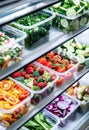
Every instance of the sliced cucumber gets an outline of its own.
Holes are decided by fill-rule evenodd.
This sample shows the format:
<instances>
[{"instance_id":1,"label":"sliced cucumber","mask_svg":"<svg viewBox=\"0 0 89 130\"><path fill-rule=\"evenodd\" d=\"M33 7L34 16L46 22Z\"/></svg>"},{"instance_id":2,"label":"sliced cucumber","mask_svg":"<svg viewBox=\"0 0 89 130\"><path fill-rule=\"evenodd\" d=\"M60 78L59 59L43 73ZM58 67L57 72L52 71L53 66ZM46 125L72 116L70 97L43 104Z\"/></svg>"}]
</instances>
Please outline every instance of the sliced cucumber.
<instances>
[{"instance_id":1,"label":"sliced cucumber","mask_svg":"<svg viewBox=\"0 0 89 130\"><path fill-rule=\"evenodd\" d=\"M62 26L65 28L69 28L69 24L67 20L65 19L61 19L60 21Z\"/></svg>"},{"instance_id":2,"label":"sliced cucumber","mask_svg":"<svg viewBox=\"0 0 89 130\"><path fill-rule=\"evenodd\" d=\"M79 4L80 6L80 0L72 0L74 4L78 6Z\"/></svg>"},{"instance_id":3,"label":"sliced cucumber","mask_svg":"<svg viewBox=\"0 0 89 130\"><path fill-rule=\"evenodd\" d=\"M80 26L82 26L86 24L87 24L88 20L87 17L82 17L80 20Z\"/></svg>"},{"instance_id":4,"label":"sliced cucumber","mask_svg":"<svg viewBox=\"0 0 89 130\"><path fill-rule=\"evenodd\" d=\"M66 14L69 18L70 17L76 16L76 12L73 8L69 8L68 10L67 8Z\"/></svg>"},{"instance_id":5,"label":"sliced cucumber","mask_svg":"<svg viewBox=\"0 0 89 130\"><path fill-rule=\"evenodd\" d=\"M72 31L78 29L79 27L79 20L77 18L76 20L72 20L70 23L70 28Z\"/></svg>"}]
</instances>

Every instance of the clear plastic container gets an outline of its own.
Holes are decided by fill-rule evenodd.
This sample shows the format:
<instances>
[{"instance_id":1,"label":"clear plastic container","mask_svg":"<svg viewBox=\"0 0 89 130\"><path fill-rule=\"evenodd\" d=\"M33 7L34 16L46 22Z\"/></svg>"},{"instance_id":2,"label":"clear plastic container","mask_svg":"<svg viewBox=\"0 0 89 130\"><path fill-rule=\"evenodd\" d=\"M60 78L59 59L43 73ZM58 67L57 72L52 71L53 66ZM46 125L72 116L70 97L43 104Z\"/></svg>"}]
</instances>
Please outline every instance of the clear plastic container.
<instances>
[{"instance_id":1,"label":"clear plastic container","mask_svg":"<svg viewBox=\"0 0 89 130\"><path fill-rule=\"evenodd\" d=\"M78 63L73 60L71 60L68 57L65 58L68 59L70 61L70 63L74 63L74 66L64 72L61 72L61 73L56 71L56 70L52 69L49 68L50 70L52 70L54 73L56 73L57 75L59 75L59 80L60 80L60 78L63 78L63 83L65 83L65 81L67 81L70 80L70 79L75 77L78 69ZM56 53L60 55L58 52L58 50L56 49L53 51L55 55ZM62 56L62 55L61 56L62 56L62 58L66 56ZM55 65L55 62L54 65ZM44 66L46 67L45 65ZM48 60L49 61L49 60ZM48 68L48 67L47 67ZM62 84L61 84L62 85Z\"/></svg>"},{"instance_id":2,"label":"clear plastic container","mask_svg":"<svg viewBox=\"0 0 89 130\"><path fill-rule=\"evenodd\" d=\"M80 104L80 107L79 112L84 113L86 113L89 109L89 94L88 93L89 89L87 89L87 93L86 94L85 89L89 87L89 80L88 82L89 73L87 73L87 74L72 86L73 87L74 85L74 90L72 94L70 95L72 96L78 100L79 100ZM68 94L70 94L69 92ZM85 100L86 99L88 100Z\"/></svg>"},{"instance_id":3,"label":"clear plastic container","mask_svg":"<svg viewBox=\"0 0 89 130\"><path fill-rule=\"evenodd\" d=\"M22 46L24 43L24 41L27 36L25 32L19 30L12 27L8 25L4 25L6 26L2 26L0 29L0 33L1 32L5 34L11 38L14 39L12 44L10 45L14 45L16 43L20 43Z\"/></svg>"},{"instance_id":4,"label":"clear plastic container","mask_svg":"<svg viewBox=\"0 0 89 130\"><path fill-rule=\"evenodd\" d=\"M43 116L46 118L47 122L51 124L53 127L50 129L48 130L54 130L54 127L59 124L57 123L59 122L57 117L54 116L56 115L54 115L45 109L43 109L42 112ZM30 126L28 129L26 126L24 126L19 130L30 130Z\"/></svg>"},{"instance_id":5,"label":"clear plastic container","mask_svg":"<svg viewBox=\"0 0 89 130\"><path fill-rule=\"evenodd\" d=\"M58 29L66 33L70 33L74 31L87 24L88 24L89 20L89 10L86 10L84 13L76 15L77 16L69 17L65 15L61 14L55 12L56 16L56 17L53 22L53 26L54 26Z\"/></svg>"},{"instance_id":6,"label":"clear plastic container","mask_svg":"<svg viewBox=\"0 0 89 130\"><path fill-rule=\"evenodd\" d=\"M29 48L32 44L40 39L44 36L48 34L51 26L52 24L52 20L55 16L55 14L47 10L45 10L37 12L37 15L47 14L49 17L42 21L38 23L34 24L31 26L25 26L21 24L19 24L15 22L11 23L10 25L21 30L25 31L27 34L28 35L25 41L25 47Z\"/></svg>"},{"instance_id":7,"label":"clear plastic container","mask_svg":"<svg viewBox=\"0 0 89 130\"><path fill-rule=\"evenodd\" d=\"M74 60L78 62L78 63L83 65L83 64L87 66L88 66L89 60L89 47L88 43L86 45L86 40L88 42L89 40L87 40L86 39L83 34L81 34L75 38L70 40L71 41L66 42L65 44L58 48L58 51L63 55L69 57L69 58Z\"/></svg>"},{"instance_id":8,"label":"clear plastic container","mask_svg":"<svg viewBox=\"0 0 89 130\"><path fill-rule=\"evenodd\" d=\"M21 60L22 60L23 56L23 46L19 44L23 44L24 42L24 40L26 37L27 36L26 33L21 31L17 29L14 29L14 28L7 25L6 26L2 26L0 29L1 37L2 38L3 33L7 39L7 35L9 39L5 41L5 37L4 39L4 43L0 42L0 54L1 58L0 67L0 71L1 71L10 66ZM8 43L5 43L6 42Z\"/></svg>"},{"instance_id":9,"label":"clear plastic container","mask_svg":"<svg viewBox=\"0 0 89 130\"><path fill-rule=\"evenodd\" d=\"M10 81L12 82L8 82L9 84L10 83L8 87L13 87L7 90L7 86L6 86L7 84L7 80L6 81L5 79L3 83L2 80L0 84L2 88L4 86L4 88L3 88L4 89L0 88L2 90L0 90L3 95L4 92L4 96L3 97L5 101L3 101L3 98L0 102L0 105L3 105L1 106L0 107L0 119L2 126L10 127L9 126L22 116L29 111L30 103L31 99L33 96L33 95L32 91L28 91L26 87L21 84L17 82L13 79L9 77L7 79ZM12 95L12 93L10 93L14 91L14 94L15 94L15 90L17 95L17 89L19 92L22 91L21 95L18 95L21 97L18 97L15 95ZM23 94L24 90L26 92L25 94L27 93L26 97L22 97L24 96L24 92ZM17 100L20 103L16 103ZM9 105L12 104L12 106ZM8 97L11 96L10 98ZM15 84L12 84L13 83ZM4 85L3 84L4 83Z\"/></svg>"},{"instance_id":10,"label":"clear plastic container","mask_svg":"<svg viewBox=\"0 0 89 130\"><path fill-rule=\"evenodd\" d=\"M36 67L41 68L45 71L46 71L50 74L53 74L54 76L54 78L52 82L50 81L51 82L47 81L47 85L39 90L34 90L30 88L33 86L33 85L29 87L30 86L27 87L30 92L31 90L34 94L33 98L32 99L32 103L35 104L36 104L41 101L41 100L52 92L56 86L56 82L58 79L58 75L53 72L53 71L48 68L47 68L44 66L36 62L31 63ZM40 77L39 75L38 77ZM35 78L34 76L33 78ZM18 80L17 78L16 80ZM18 82L20 82L19 80ZM26 84L25 86L27 86ZM14 76L14 78L15 78L15 77ZM29 79L29 78L28 77L28 79ZM38 82L38 81L37 80L37 82ZM21 82L21 84L22 84L22 83Z\"/></svg>"},{"instance_id":11,"label":"clear plastic container","mask_svg":"<svg viewBox=\"0 0 89 130\"><path fill-rule=\"evenodd\" d=\"M59 103L59 105L63 105L60 103L61 101L58 101L58 99L56 99L52 102L53 104L56 103L57 105L56 104L54 109L54 107L51 109L49 105L48 108L46 108L49 112L56 116L59 120L59 124L57 125L60 125L62 128L65 124L66 125L67 120L69 120L71 118L75 118L75 116L76 116L74 112L76 111L80 104L80 102L76 99L72 97L71 96L66 94L65 92L64 94L60 95L64 97L63 98L65 97L66 100L62 100L64 101L61 102L66 101L64 102L67 103L68 106L68 103L70 104L71 108L67 108L65 109L70 109L70 111L66 111L68 112L64 115L66 116L60 117L63 115L59 114L61 115L57 115L58 113L58 109L56 109L57 106L59 109L58 104ZM65 111L64 107L65 107L64 103L63 106L60 107L61 112L64 110ZM71 100L71 103L68 102L70 102ZM62 109L63 107L63 110ZM55 112L57 113L54 113Z\"/></svg>"}]
</instances>

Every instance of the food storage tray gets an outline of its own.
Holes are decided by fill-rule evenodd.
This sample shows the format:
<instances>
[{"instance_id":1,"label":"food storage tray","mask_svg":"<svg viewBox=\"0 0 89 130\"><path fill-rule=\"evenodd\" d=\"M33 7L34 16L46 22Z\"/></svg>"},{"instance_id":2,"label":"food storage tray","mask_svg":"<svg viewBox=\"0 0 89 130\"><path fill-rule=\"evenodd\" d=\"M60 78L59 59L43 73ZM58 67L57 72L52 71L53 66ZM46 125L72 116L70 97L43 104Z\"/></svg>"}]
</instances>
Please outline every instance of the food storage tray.
<instances>
[{"instance_id":1,"label":"food storage tray","mask_svg":"<svg viewBox=\"0 0 89 130\"><path fill-rule=\"evenodd\" d=\"M48 111L54 115L55 115L55 118L56 116L59 120L59 124L57 125L60 125L62 128L65 124L66 125L67 120L73 118L75 118L76 114L75 116L75 112L78 108L80 104L79 100L76 99L69 95L65 93L61 94L65 97L67 97L66 101L67 100L70 99L75 105L74 109L73 107L72 110L68 113L67 114L65 117L59 117L53 113L49 110L46 111ZM54 102L56 99L53 101ZM58 102L57 101L57 103L58 103ZM47 108L46 107L46 109L47 109Z\"/></svg>"},{"instance_id":2,"label":"food storage tray","mask_svg":"<svg viewBox=\"0 0 89 130\"><path fill-rule=\"evenodd\" d=\"M22 99L22 102L20 99L20 103L16 104L13 108L8 109L0 108L0 118L3 126L9 127L7 126L9 126L19 118L29 111L30 102L32 97L33 97L33 92L32 91L28 91L26 87L13 79L10 77L6 78L17 84L21 86L19 87L29 92L30 95L28 96L24 99Z\"/></svg>"},{"instance_id":3,"label":"food storage tray","mask_svg":"<svg viewBox=\"0 0 89 130\"><path fill-rule=\"evenodd\" d=\"M74 60L78 62L78 63L83 65L83 64L87 66L88 66L89 60L89 47L87 43L86 45L86 39L83 43L81 40L81 37L85 39L83 35L80 34L80 35L73 39L72 39L63 45L63 47L59 47L58 50L61 54L68 56L69 58Z\"/></svg>"},{"instance_id":4,"label":"food storage tray","mask_svg":"<svg viewBox=\"0 0 89 130\"><path fill-rule=\"evenodd\" d=\"M10 25L21 30L25 31L27 34L28 35L25 41L25 46L28 48L35 42L39 40L41 38L49 33L50 28L52 24L52 20L55 16L55 14L50 11L46 10L42 10L44 11L37 12L37 15L42 15L43 13L48 15L50 16L46 19L38 23L34 24L30 26L25 26L21 24L14 22L13 21Z\"/></svg>"},{"instance_id":5,"label":"food storage tray","mask_svg":"<svg viewBox=\"0 0 89 130\"><path fill-rule=\"evenodd\" d=\"M82 96L80 95L79 94L79 98L78 98L74 96L75 99L79 100L80 104L80 108L79 112L84 113L88 111L89 109L89 101L83 101L82 99L78 99ZM79 86L81 86L82 89L82 86L89 86L89 80L88 82L89 73L87 73L83 78L78 81L79 83L78 87ZM82 94L82 90L80 90L81 95ZM72 94L71 96L73 96ZM76 84L76 83L75 82L75 84ZM76 85L76 87L77 87L77 86ZM77 89L77 91L78 91L78 90Z\"/></svg>"},{"instance_id":6,"label":"food storage tray","mask_svg":"<svg viewBox=\"0 0 89 130\"><path fill-rule=\"evenodd\" d=\"M61 76L63 79L63 83L64 83L72 78L74 78L76 75L78 68L79 63L78 63L74 60L70 60L67 56L66 58L72 63L74 63L74 66L64 72L61 73L56 71L56 70L48 68L47 66L43 65L44 66L50 70L51 72L51 70L58 75L59 75L59 80ZM53 49L54 55L56 53L61 55L62 57L66 57L64 56L63 56L59 53L58 52L58 50L56 48L54 51ZM37 62L38 62L38 61L37 60ZM40 63L39 62L39 64L40 64Z\"/></svg>"},{"instance_id":7,"label":"food storage tray","mask_svg":"<svg viewBox=\"0 0 89 130\"><path fill-rule=\"evenodd\" d=\"M54 89L56 86L56 82L58 79L58 75L53 72L53 71L48 68L47 68L44 66L36 62L33 62L32 64L37 67L41 67L42 68L51 74L54 74L55 75L55 79L51 82L50 81L50 85L48 81L47 84L44 88L43 88L40 90L35 91L37 90L33 90L30 88L25 85L23 86L26 86L26 87L28 90L33 92L34 94L33 98L32 99L32 103L35 104L36 104L40 101L45 97L51 93ZM17 81L18 83L21 81ZM22 84L22 83L21 82L21 84Z\"/></svg>"},{"instance_id":8,"label":"food storage tray","mask_svg":"<svg viewBox=\"0 0 89 130\"><path fill-rule=\"evenodd\" d=\"M54 115L45 109L44 109L41 111L44 116L47 120L47 122L49 122L53 127L50 129L48 130L54 130L54 127L59 124L57 123L59 122L57 117L54 116L56 115ZM26 126L24 126L19 130L30 130L30 126L28 129Z\"/></svg>"},{"instance_id":9,"label":"food storage tray","mask_svg":"<svg viewBox=\"0 0 89 130\"><path fill-rule=\"evenodd\" d=\"M56 17L53 22L53 26L54 26L58 29L66 33L71 33L76 30L85 25L88 24L89 20L89 9L85 11L85 12L72 17L69 17L65 15L61 14L55 12L56 16ZM54 12L53 10L52 12Z\"/></svg>"},{"instance_id":10,"label":"food storage tray","mask_svg":"<svg viewBox=\"0 0 89 130\"><path fill-rule=\"evenodd\" d=\"M1 32L5 34L11 38L12 38L14 43L13 42L13 46L15 43L20 43L21 45L24 44L24 41L27 36L25 32L22 31L12 27L8 25L4 25L6 26L2 26L0 29L0 33ZM5 49L3 48L2 48L3 50ZM8 45L7 44L7 46L8 46Z\"/></svg>"}]
</instances>

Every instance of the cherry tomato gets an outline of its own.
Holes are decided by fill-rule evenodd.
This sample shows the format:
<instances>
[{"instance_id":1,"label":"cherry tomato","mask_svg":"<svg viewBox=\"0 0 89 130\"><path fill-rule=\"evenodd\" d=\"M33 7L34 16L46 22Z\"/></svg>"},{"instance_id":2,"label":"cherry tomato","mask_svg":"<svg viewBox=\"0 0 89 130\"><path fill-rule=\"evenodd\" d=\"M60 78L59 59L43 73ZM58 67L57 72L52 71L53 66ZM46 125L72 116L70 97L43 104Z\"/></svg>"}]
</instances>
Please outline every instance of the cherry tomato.
<instances>
[{"instance_id":1,"label":"cherry tomato","mask_svg":"<svg viewBox=\"0 0 89 130\"><path fill-rule=\"evenodd\" d=\"M60 67L62 68L57 69L57 73L58 72L62 73L66 71L66 68L64 67Z\"/></svg>"},{"instance_id":2,"label":"cherry tomato","mask_svg":"<svg viewBox=\"0 0 89 130\"><path fill-rule=\"evenodd\" d=\"M44 65L46 62L47 61L46 58L42 57L37 60L37 61L42 64Z\"/></svg>"},{"instance_id":3,"label":"cherry tomato","mask_svg":"<svg viewBox=\"0 0 89 130\"><path fill-rule=\"evenodd\" d=\"M54 52L52 51L47 54L50 58L54 58Z\"/></svg>"},{"instance_id":4,"label":"cherry tomato","mask_svg":"<svg viewBox=\"0 0 89 130\"><path fill-rule=\"evenodd\" d=\"M63 84L64 80L63 76L62 78L61 76L57 81L56 83L57 87L58 87Z\"/></svg>"},{"instance_id":5,"label":"cherry tomato","mask_svg":"<svg viewBox=\"0 0 89 130\"><path fill-rule=\"evenodd\" d=\"M48 61L48 63L47 61L45 65L49 68L52 68L52 62Z\"/></svg>"}]
</instances>

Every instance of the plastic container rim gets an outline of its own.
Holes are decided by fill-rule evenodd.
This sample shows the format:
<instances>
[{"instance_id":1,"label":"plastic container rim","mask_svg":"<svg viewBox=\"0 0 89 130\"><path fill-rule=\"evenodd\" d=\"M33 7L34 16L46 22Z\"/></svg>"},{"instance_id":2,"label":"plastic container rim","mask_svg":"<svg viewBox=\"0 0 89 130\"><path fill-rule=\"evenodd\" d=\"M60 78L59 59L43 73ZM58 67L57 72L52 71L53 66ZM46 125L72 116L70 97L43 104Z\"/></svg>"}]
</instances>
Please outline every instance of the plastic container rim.
<instances>
[{"instance_id":1,"label":"plastic container rim","mask_svg":"<svg viewBox=\"0 0 89 130\"><path fill-rule=\"evenodd\" d=\"M55 13L45 9L40 12L43 12L47 13L52 16L48 16L50 17L46 19L31 26L27 26L14 22L10 23L13 25L15 25L24 29L32 29L41 25L45 23L50 21L55 18Z\"/></svg>"},{"instance_id":2,"label":"plastic container rim","mask_svg":"<svg viewBox=\"0 0 89 130\"><path fill-rule=\"evenodd\" d=\"M20 35L20 37L16 39L14 39L15 43L17 43L23 40L27 37L27 34L25 32L11 26L7 25L3 26L3 29L7 29L5 30L10 31L15 32L15 33Z\"/></svg>"}]
</instances>

